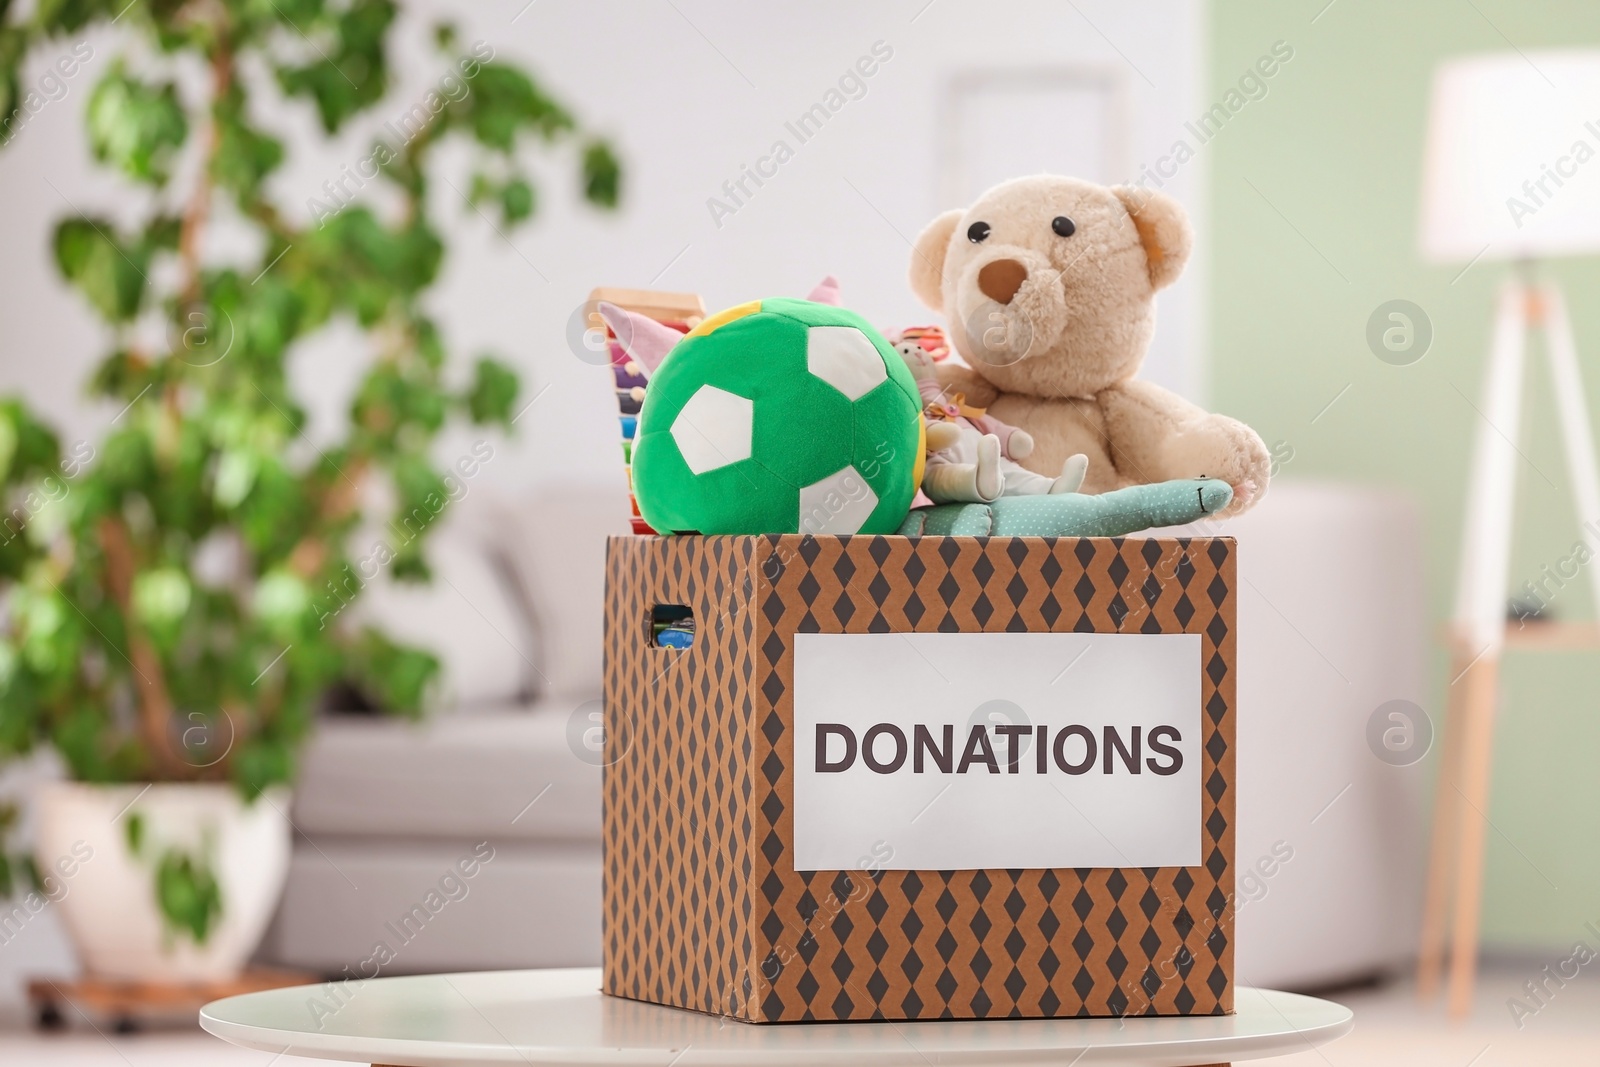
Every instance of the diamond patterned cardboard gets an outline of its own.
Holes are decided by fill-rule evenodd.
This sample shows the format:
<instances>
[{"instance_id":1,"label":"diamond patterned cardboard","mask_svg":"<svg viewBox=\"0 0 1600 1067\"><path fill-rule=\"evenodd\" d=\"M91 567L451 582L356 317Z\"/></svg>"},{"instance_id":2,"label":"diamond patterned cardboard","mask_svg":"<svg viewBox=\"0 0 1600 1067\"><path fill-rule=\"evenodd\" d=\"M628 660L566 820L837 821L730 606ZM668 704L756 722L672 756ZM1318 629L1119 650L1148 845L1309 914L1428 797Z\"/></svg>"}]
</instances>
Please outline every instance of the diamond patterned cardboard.
<instances>
[{"instance_id":1,"label":"diamond patterned cardboard","mask_svg":"<svg viewBox=\"0 0 1600 1067\"><path fill-rule=\"evenodd\" d=\"M1232 1012L1236 549L1231 539L783 537L615 537L608 543L606 604L603 988L615 995L761 1022L1214 1014ZM791 853L793 634L920 632L1190 633L1202 635L1202 866L1182 868L796 872ZM697 638L686 651L652 646L650 615L656 605L688 605L697 619Z\"/></svg>"}]
</instances>

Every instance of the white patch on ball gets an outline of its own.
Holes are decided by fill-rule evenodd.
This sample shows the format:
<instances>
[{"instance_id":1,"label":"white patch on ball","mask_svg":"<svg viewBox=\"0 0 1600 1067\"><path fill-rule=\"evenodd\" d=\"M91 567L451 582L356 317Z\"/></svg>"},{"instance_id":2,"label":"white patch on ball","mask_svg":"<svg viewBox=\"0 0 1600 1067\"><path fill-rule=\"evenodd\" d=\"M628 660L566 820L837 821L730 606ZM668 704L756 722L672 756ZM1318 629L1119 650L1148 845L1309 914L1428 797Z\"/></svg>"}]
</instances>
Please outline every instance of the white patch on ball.
<instances>
[{"instance_id":1,"label":"white patch on ball","mask_svg":"<svg viewBox=\"0 0 1600 1067\"><path fill-rule=\"evenodd\" d=\"M813 326L808 329L807 348L807 365L810 373L829 383L853 402L886 380L888 376L884 359L869 339L857 328L850 326Z\"/></svg>"},{"instance_id":2,"label":"white patch on ball","mask_svg":"<svg viewBox=\"0 0 1600 1067\"><path fill-rule=\"evenodd\" d=\"M828 534L845 535L857 533L870 517L879 500L864 478L850 465L800 490L798 532L816 535Z\"/></svg>"},{"instance_id":3,"label":"white patch on ball","mask_svg":"<svg viewBox=\"0 0 1600 1067\"><path fill-rule=\"evenodd\" d=\"M682 408L672 423L670 431L682 457L692 472L698 475L748 458L752 455L753 433L753 400L710 385L702 385Z\"/></svg>"}]
</instances>

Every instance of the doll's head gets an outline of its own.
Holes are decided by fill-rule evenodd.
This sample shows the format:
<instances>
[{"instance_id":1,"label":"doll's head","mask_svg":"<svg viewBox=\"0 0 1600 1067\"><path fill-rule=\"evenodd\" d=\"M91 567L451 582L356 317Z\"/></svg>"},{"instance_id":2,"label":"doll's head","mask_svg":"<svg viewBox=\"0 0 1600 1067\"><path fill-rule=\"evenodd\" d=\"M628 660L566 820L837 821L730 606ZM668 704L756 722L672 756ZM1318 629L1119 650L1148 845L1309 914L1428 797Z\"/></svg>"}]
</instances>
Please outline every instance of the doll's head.
<instances>
[{"instance_id":1,"label":"doll's head","mask_svg":"<svg viewBox=\"0 0 1600 1067\"><path fill-rule=\"evenodd\" d=\"M913 378L919 381L936 380L935 362L931 354L919 343L915 340L900 339L893 342L894 347L911 371Z\"/></svg>"}]
</instances>

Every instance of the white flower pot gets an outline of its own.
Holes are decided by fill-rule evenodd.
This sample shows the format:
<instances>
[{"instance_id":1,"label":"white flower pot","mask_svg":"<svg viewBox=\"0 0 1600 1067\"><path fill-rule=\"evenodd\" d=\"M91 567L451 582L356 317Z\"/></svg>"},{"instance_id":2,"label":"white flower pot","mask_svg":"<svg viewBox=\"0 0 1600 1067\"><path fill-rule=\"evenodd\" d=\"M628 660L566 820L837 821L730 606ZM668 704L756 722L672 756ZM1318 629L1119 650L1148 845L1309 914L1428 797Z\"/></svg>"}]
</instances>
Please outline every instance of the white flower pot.
<instances>
[{"instance_id":1,"label":"white flower pot","mask_svg":"<svg viewBox=\"0 0 1600 1067\"><path fill-rule=\"evenodd\" d=\"M36 862L86 972L99 978L180 983L225 980L237 975L258 945L281 894L290 859L289 789L280 786L248 805L231 785L220 783L176 783L113 785L56 782L43 785L35 794L37 821ZM197 945L187 931L174 931L161 916L156 900L154 851L170 845L198 855L204 848L220 889L222 908L204 943ZM135 812L143 819L145 856L134 856L127 842L127 819Z\"/></svg>"}]
</instances>

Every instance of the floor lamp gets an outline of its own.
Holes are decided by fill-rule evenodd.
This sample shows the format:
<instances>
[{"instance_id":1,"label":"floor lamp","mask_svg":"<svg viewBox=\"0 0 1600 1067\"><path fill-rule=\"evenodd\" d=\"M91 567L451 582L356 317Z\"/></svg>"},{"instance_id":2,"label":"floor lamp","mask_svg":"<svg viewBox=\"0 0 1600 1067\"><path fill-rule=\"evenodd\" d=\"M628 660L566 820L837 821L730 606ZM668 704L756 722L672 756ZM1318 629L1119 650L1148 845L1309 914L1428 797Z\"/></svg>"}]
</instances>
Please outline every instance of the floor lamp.
<instances>
[{"instance_id":1,"label":"floor lamp","mask_svg":"<svg viewBox=\"0 0 1600 1067\"><path fill-rule=\"evenodd\" d=\"M1527 339L1541 333L1554 388L1568 476L1579 522L1587 531L1600 521L1600 484L1584 386L1563 295L1552 282L1537 280L1537 264L1553 257L1600 253L1600 51L1563 50L1476 56L1446 62L1435 72L1423 182L1421 246L1428 259L1480 270L1498 261L1515 264L1497 299L1471 460L1454 615L1450 629L1450 682L1426 884L1418 983L1424 997L1437 992L1449 946L1449 1010L1460 1017L1471 1009L1479 924L1494 720L1499 698L1499 664L1507 646L1596 647L1596 627L1542 623L1507 629L1509 563L1520 448ZM1596 606L1600 604L1599 565L1587 568Z\"/></svg>"}]
</instances>

